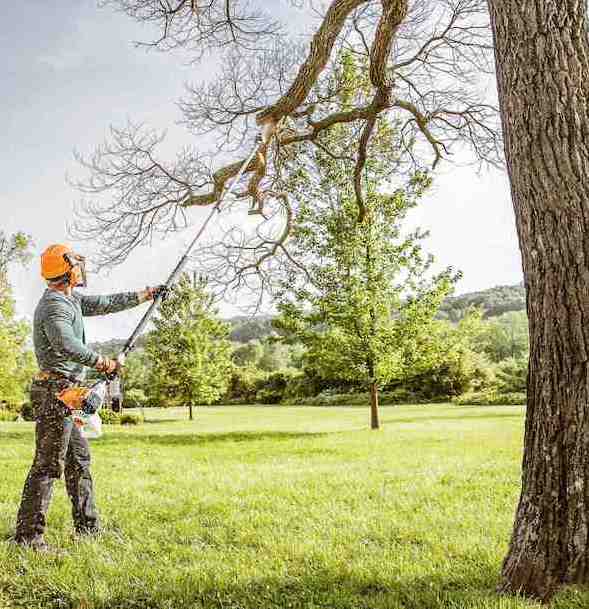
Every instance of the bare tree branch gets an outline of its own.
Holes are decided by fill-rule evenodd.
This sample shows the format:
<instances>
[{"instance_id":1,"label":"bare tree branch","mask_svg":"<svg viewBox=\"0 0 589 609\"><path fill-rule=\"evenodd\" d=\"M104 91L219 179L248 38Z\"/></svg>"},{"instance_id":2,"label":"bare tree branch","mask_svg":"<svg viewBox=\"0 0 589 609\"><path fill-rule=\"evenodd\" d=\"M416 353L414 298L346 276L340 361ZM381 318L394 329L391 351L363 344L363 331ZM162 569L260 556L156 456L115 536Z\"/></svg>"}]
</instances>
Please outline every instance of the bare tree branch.
<instances>
[{"instance_id":1,"label":"bare tree branch","mask_svg":"<svg viewBox=\"0 0 589 609\"><path fill-rule=\"evenodd\" d=\"M279 23L264 10L252 8L251 3L246 0L101 0L101 6L111 6L138 21L154 25L159 29L159 36L148 42L137 42L137 46L150 46L164 51L181 48L189 50L197 60L208 51L232 46L248 49L255 49L268 40L281 34Z\"/></svg>"},{"instance_id":2,"label":"bare tree branch","mask_svg":"<svg viewBox=\"0 0 589 609\"><path fill-rule=\"evenodd\" d=\"M233 286L268 284L270 270L288 255L286 243L291 219L297 208L279 193L289 159L317 147L352 164L360 221L365 215L361 177L371 153L371 138L380 116L399 126L400 149L397 170L423 165L423 154L429 154L434 168L457 147L470 149L474 162L500 164L502 151L496 108L486 98L484 77L492 68L491 40L484 0L330 0L319 26L306 45L276 35L281 26L266 16L254 0L110 0L106 1L138 20L158 25L161 36L152 44L162 49L187 48L199 59L205 50L222 49L219 76L209 84L190 85L180 105L184 124L196 135L215 133L218 145L206 154L185 149L170 163L157 157L162 136L136 126L111 131L111 140L88 158L79 158L91 177L76 184L84 193L96 199L81 204L73 233L99 242L102 263L120 263L137 245L151 242L154 236L187 227L186 208L215 204L251 149L253 131L263 126L265 136L236 188L235 201L248 203L251 211L259 213L248 234L245 225L228 226L216 247L210 248L213 272L230 278ZM353 138L347 150L330 150L325 136L339 125L347 125ZM341 57L350 57L362 75L362 82L347 83ZM243 160L217 165L220 158L238 151Z\"/></svg>"}]
</instances>

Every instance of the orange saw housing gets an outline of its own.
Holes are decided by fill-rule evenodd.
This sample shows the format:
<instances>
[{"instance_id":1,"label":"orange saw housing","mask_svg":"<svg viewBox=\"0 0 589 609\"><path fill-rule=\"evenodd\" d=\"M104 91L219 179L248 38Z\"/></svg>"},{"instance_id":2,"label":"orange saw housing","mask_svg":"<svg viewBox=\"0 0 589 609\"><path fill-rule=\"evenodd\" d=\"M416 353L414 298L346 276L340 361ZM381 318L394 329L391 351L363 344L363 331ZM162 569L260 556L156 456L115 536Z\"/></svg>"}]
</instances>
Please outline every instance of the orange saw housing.
<instances>
[{"instance_id":1,"label":"orange saw housing","mask_svg":"<svg viewBox=\"0 0 589 609\"><path fill-rule=\"evenodd\" d=\"M82 410L84 401L89 393L89 389L84 387L72 387L64 390L57 394L57 398L71 410Z\"/></svg>"}]
</instances>

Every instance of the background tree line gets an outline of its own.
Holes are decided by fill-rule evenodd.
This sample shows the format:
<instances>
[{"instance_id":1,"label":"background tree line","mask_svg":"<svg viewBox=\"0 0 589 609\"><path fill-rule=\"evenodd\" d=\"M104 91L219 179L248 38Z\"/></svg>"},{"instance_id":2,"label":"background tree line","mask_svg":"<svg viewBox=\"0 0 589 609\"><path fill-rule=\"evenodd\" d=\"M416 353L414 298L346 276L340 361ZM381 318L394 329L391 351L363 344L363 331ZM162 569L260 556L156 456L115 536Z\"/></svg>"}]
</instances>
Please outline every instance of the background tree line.
<instances>
[{"instance_id":1,"label":"background tree line","mask_svg":"<svg viewBox=\"0 0 589 609\"><path fill-rule=\"evenodd\" d=\"M129 356L125 371L125 407L136 407L236 403L333 405L368 404L367 388L354 375L334 374L329 351L340 346L336 343L318 341L312 352L301 342L287 338L283 323L274 317L220 319L202 284L195 287L187 275L166 307L177 307L176 298L209 304L195 309L184 319L175 312L176 321L165 329L165 338L157 330L145 336L138 349ZM480 306L461 311L458 321L437 318L428 323L427 357L417 362L413 351L407 351L393 376L381 388L381 404L454 400L458 404L524 404L529 344L526 311L508 311L499 315L489 315L484 302L498 304L502 295L512 291L504 286L459 297L463 301L483 298ZM105 354L115 355L122 344L118 340L92 345ZM185 341L178 328L194 337L193 348L177 349L179 341ZM181 378L191 379L187 393L180 393L172 387ZM320 344L325 352L322 358L314 357ZM517 308L519 304L509 299L504 306ZM215 352L217 357L208 359L201 354ZM162 375L173 377L172 381L162 383ZM169 363L162 368L164 353ZM457 298L443 302L455 302Z\"/></svg>"},{"instance_id":2,"label":"background tree line","mask_svg":"<svg viewBox=\"0 0 589 609\"><path fill-rule=\"evenodd\" d=\"M16 265L27 265L31 257L31 238L23 232L17 232L11 236L0 230L0 418L11 416L13 412L17 411L25 401L27 391L36 368L31 346L30 329L29 324L19 319L16 314L14 301L8 275L10 267ZM8 416L5 411L11 412Z\"/></svg>"},{"instance_id":3,"label":"background tree line","mask_svg":"<svg viewBox=\"0 0 589 609\"><path fill-rule=\"evenodd\" d=\"M192 299L201 304L192 312L194 325L190 331L199 337L198 345L203 348L220 343L214 363L202 367L196 376L193 358L186 365L193 375L188 399L172 390L153 370L153 361L161 362L158 342L149 333L140 340L138 348L128 360L125 373L126 386L125 407L219 403L363 404L367 402L366 391L356 379L333 374L333 369L311 356L301 341L286 339L287 333L275 316L236 317L226 320L219 319L202 283L195 287L189 282L177 290L179 299L188 291ZM523 403L527 370L528 332L522 286L506 286L444 299L429 330L431 334L430 352L435 353L429 364L418 371L408 360L399 372L382 386L382 403L455 399L459 403ZM35 370L29 324L17 318L8 278L8 266L29 263L31 239L23 233L0 237L0 264L2 287L0 296L0 410L11 410L11 417L27 400L28 387ZM113 340L91 345L105 354L117 354L124 341ZM177 301L171 300L164 314L177 307ZM197 375L202 379L206 385L199 385ZM212 335L208 327L216 329Z\"/></svg>"}]
</instances>

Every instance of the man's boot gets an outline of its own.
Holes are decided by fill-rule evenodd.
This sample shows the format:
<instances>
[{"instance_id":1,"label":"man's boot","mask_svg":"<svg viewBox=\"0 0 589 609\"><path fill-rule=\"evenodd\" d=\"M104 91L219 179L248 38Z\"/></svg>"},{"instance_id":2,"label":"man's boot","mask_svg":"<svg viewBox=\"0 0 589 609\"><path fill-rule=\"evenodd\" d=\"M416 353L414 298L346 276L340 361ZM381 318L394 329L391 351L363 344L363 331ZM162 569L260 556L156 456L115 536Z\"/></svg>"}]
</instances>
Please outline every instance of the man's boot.
<instances>
[{"instance_id":1,"label":"man's boot","mask_svg":"<svg viewBox=\"0 0 589 609\"><path fill-rule=\"evenodd\" d=\"M36 553L49 555L59 557L67 555L67 552L61 549L56 548L48 544L43 537L37 537L32 539L23 539L13 538L12 543L20 548L33 550Z\"/></svg>"}]
</instances>

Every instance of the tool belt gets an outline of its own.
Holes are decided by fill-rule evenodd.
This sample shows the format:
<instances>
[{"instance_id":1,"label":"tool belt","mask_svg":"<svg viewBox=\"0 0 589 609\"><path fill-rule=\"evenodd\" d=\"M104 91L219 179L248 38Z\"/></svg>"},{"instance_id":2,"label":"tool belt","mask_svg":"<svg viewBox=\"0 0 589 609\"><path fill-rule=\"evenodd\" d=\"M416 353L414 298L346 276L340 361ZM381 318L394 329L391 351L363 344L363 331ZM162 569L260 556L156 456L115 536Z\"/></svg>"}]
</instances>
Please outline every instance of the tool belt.
<instances>
[{"instance_id":1,"label":"tool belt","mask_svg":"<svg viewBox=\"0 0 589 609\"><path fill-rule=\"evenodd\" d=\"M78 383L78 380L60 373L52 371L39 371L33 378L34 381L44 382L51 381L66 381L72 383Z\"/></svg>"},{"instance_id":2,"label":"tool belt","mask_svg":"<svg viewBox=\"0 0 589 609\"><path fill-rule=\"evenodd\" d=\"M89 389L80 385L80 381L66 375L52 371L40 371L33 379L38 382L45 382L49 383L52 381L69 383L64 389L62 384L61 391L54 396L71 410L78 410L82 409L85 400L89 392Z\"/></svg>"}]
</instances>

